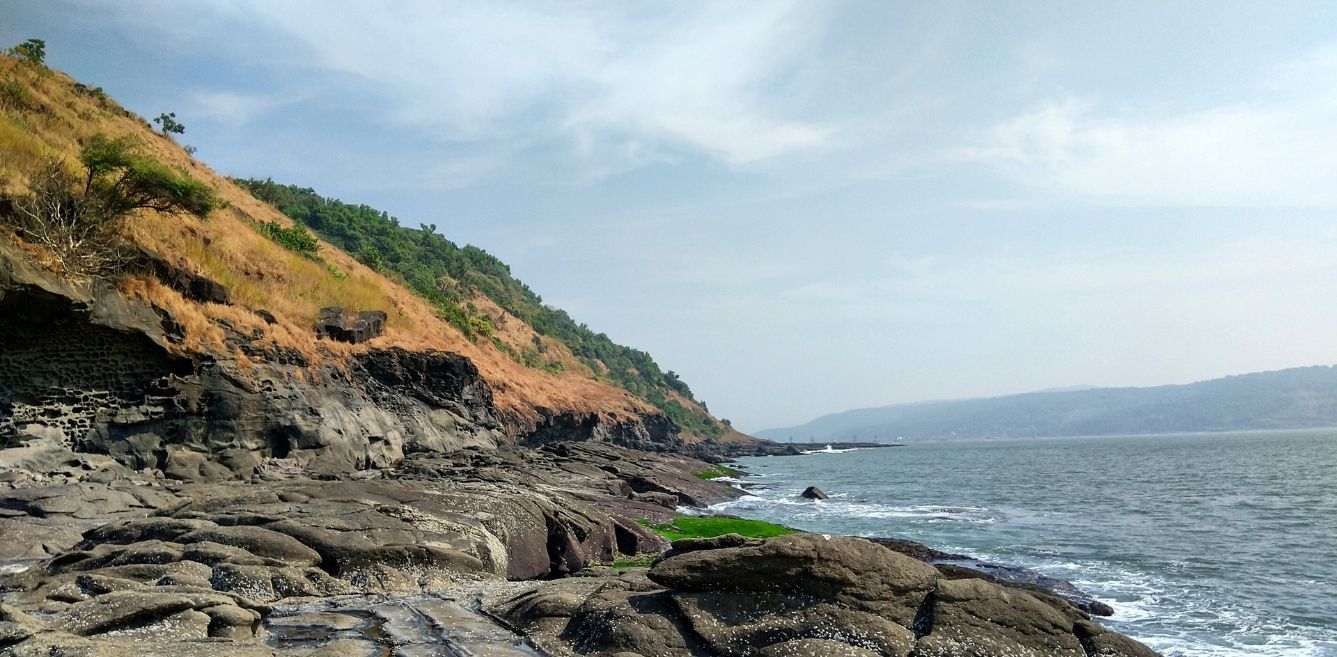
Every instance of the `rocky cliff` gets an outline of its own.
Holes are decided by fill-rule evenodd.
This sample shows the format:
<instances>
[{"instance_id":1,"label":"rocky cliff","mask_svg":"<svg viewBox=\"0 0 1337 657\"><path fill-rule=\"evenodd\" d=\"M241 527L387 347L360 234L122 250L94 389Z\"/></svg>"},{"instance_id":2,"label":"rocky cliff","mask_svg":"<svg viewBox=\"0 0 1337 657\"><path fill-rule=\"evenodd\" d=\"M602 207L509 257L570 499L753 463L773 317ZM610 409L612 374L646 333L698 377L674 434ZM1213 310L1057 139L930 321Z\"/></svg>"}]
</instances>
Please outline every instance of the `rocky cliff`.
<instances>
[{"instance_id":1,"label":"rocky cliff","mask_svg":"<svg viewBox=\"0 0 1337 657\"><path fill-rule=\"evenodd\" d=\"M400 275L365 265L344 251L311 237L298 252L283 240L305 230L234 182L221 177L101 92L49 69L0 55L0 73L18 92L0 110L0 303L0 441L53 440L77 450L108 454L135 468L155 468L186 478L246 477L263 458L290 459L313 472L332 473L395 465L408 453L588 439L663 451L704 439L607 377L597 359L578 361L566 346L480 296L474 300L494 331L491 338L462 329L445 306L408 287ZM200 219L147 208L130 215L112 238L128 260L112 274L75 276L17 219L16 209L53 161L78 170L84 148L109 140L131 145L134 157L203 185L217 197L217 208ZM710 426L719 425L703 408L686 399L673 407ZM543 349L550 368L517 361L516 348Z\"/></svg>"},{"instance_id":2,"label":"rocky cliff","mask_svg":"<svg viewBox=\"0 0 1337 657\"><path fill-rule=\"evenodd\" d=\"M11 445L42 438L80 451L111 455L129 467L157 469L183 479L249 477L264 459L289 459L311 472L332 473L396 466L409 452L449 452L472 447L493 448L514 438L524 443L588 439L663 450L678 444L675 428L663 416L615 417L540 409L534 419L503 426L489 384L467 357L439 350L411 351L395 347L365 349L336 361L313 363L299 352L267 345L258 336L220 322L230 349L191 354L172 348L182 329L169 310L128 295L107 282L77 286L35 265L12 243L0 242L0 439Z\"/></svg>"}]
</instances>

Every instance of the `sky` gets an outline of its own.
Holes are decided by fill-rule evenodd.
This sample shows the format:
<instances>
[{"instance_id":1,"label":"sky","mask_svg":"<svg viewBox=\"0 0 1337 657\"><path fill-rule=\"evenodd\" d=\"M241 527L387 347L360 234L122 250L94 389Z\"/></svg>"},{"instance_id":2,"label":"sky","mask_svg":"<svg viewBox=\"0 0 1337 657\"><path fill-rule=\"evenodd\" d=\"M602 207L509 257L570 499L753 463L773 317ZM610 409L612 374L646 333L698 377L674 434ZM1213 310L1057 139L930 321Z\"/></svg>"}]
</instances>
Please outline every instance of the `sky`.
<instances>
[{"instance_id":1,"label":"sky","mask_svg":"<svg viewBox=\"0 0 1337 657\"><path fill-rule=\"evenodd\" d=\"M678 372L713 412L746 431L785 426L849 408L1077 386L1158 385L1337 360L1337 2L939 2L843 1L645 2L47 1L0 0L0 46L43 37L48 64L96 86L145 117L172 110L188 131L180 138L219 172L311 186L324 195L388 210L406 225L433 224L452 241L477 245L499 257L548 302Z\"/></svg>"}]
</instances>

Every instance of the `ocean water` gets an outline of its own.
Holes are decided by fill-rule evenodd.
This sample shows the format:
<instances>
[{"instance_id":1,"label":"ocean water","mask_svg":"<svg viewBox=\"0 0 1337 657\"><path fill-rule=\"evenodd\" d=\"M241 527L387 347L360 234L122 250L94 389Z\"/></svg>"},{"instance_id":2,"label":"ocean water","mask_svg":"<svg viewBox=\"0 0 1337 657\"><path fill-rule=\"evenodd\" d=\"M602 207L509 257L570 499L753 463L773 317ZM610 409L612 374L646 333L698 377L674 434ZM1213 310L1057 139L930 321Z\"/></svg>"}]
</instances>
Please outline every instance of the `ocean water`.
<instances>
[{"instance_id":1,"label":"ocean water","mask_svg":"<svg viewBox=\"0 0 1337 657\"><path fill-rule=\"evenodd\" d=\"M794 457L742 458L754 495L713 507L716 511L769 520L820 532L908 538L935 548L1032 568L1070 581L1114 607L1117 615L1102 622L1172 657L1337 657L1337 431L949 442ZM814 484L833 498L818 502L801 500L797 493Z\"/></svg>"}]
</instances>

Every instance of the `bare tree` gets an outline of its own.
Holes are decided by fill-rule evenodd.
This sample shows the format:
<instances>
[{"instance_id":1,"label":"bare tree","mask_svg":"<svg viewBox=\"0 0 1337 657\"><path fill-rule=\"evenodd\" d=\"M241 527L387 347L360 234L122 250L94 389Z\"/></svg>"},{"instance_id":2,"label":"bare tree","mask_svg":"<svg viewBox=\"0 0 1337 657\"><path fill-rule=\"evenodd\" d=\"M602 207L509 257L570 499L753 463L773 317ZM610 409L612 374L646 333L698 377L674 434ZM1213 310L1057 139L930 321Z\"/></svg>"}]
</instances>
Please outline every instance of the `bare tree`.
<instances>
[{"instance_id":1,"label":"bare tree","mask_svg":"<svg viewBox=\"0 0 1337 657\"><path fill-rule=\"evenodd\" d=\"M118 236L119 226L117 221L109 220L81 194L76 191L78 182L62 159L50 158L35 172L30 181L30 194L13 200L14 225L25 239L45 249L53 263L68 275L80 278L108 276L118 273L126 264L129 257L128 251Z\"/></svg>"},{"instance_id":2,"label":"bare tree","mask_svg":"<svg viewBox=\"0 0 1337 657\"><path fill-rule=\"evenodd\" d=\"M206 185L134 153L129 139L114 140L95 134L82 149L80 160L84 169L83 176L76 176L64 160L52 158L31 174L28 195L10 200L11 209L0 220L7 220L27 240L44 248L55 265L73 277L110 277L120 273L130 260L131 249L121 237L123 222L136 211L147 210L170 214L186 214L203 217L219 205L218 197Z\"/></svg>"}]
</instances>

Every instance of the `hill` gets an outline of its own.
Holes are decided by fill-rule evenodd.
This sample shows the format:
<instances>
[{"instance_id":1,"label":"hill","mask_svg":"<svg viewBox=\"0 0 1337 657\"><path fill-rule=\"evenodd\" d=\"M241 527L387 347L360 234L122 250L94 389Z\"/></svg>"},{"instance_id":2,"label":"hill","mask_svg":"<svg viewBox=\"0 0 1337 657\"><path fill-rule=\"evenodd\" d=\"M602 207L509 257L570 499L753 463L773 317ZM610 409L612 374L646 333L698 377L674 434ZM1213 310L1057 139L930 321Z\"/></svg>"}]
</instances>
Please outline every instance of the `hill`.
<instances>
[{"instance_id":1,"label":"hill","mask_svg":"<svg viewBox=\"0 0 1337 657\"><path fill-rule=\"evenodd\" d=\"M546 305L531 288L513 277L508 266L484 250L470 245L460 247L436 232L435 223L416 229L400 226L400 220L381 210L320 196L313 189L275 183L269 179L236 179L232 180L329 243L355 255L360 262L400 282L437 308L441 316L467 337L488 341L497 349L527 367L559 372L572 367L582 375L615 384L660 409L680 428L694 436L717 438L724 428L710 417L687 385L674 372L662 370L648 353L614 343L609 337L573 320L564 310ZM522 330L509 330L518 321Z\"/></svg>"},{"instance_id":2,"label":"hill","mask_svg":"<svg viewBox=\"0 0 1337 657\"><path fill-rule=\"evenodd\" d=\"M747 439L714 419L685 384L643 352L621 346L543 302L501 262L477 247L459 247L433 231L404 228L384 213L319 197L309 190L221 177L174 140L103 92L37 63L0 55L0 334L4 359L43 364L49 379L0 382L0 441L45 434L105 451L136 432L153 437L152 461L163 462L167 445L208 453L241 449L335 461L340 468L431 446L578 438L663 446ZM95 144L114 144L124 176L159 192L186 188L211 196L202 217L149 206L133 208L103 236L118 258L116 270L87 275L75 271L19 220L16 209L35 198L56 169L72 199L93 176L88 154ZM92 372L66 344L103 344L113 372ZM356 341L332 340L325 324L360 322ZM437 392L432 376L458 376ZM54 344L53 326L71 328Z\"/></svg>"},{"instance_id":3,"label":"hill","mask_svg":"<svg viewBox=\"0 0 1337 657\"><path fill-rule=\"evenodd\" d=\"M823 416L803 425L758 432L761 437L783 441L788 440L955 439L1154 434L1161 433L1315 428L1337 426L1337 367L1319 366L1233 376L1188 384L1140 388L1102 388L1041 392L984 399L931 402L855 410Z\"/></svg>"}]
</instances>

